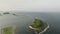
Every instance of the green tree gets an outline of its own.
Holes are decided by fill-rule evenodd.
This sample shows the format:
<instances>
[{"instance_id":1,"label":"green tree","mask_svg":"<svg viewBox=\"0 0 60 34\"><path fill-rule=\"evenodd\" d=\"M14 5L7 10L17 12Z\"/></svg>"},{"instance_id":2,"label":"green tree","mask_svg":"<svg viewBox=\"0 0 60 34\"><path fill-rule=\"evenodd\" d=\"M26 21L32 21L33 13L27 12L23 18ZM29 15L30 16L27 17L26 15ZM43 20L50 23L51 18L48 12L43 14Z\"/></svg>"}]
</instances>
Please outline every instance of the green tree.
<instances>
[{"instance_id":1,"label":"green tree","mask_svg":"<svg viewBox=\"0 0 60 34\"><path fill-rule=\"evenodd\" d=\"M37 28L41 27L43 24L42 20L38 19L35 18L34 23L33 25L32 23L32 27Z\"/></svg>"}]
</instances>

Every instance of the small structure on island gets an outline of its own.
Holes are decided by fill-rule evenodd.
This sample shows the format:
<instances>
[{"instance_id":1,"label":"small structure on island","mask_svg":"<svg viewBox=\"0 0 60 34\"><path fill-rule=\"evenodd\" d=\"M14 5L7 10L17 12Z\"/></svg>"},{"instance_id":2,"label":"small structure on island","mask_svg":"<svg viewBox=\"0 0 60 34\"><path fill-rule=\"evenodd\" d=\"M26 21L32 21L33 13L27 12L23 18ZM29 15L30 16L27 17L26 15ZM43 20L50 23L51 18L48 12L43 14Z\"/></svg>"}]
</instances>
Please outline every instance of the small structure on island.
<instances>
[{"instance_id":1,"label":"small structure on island","mask_svg":"<svg viewBox=\"0 0 60 34\"><path fill-rule=\"evenodd\" d=\"M37 18L36 19L35 17L34 22L33 24L29 26L29 29L36 33L36 34L40 34L45 32L49 27L50 26L46 23L45 23L41 20Z\"/></svg>"}]
</instances>

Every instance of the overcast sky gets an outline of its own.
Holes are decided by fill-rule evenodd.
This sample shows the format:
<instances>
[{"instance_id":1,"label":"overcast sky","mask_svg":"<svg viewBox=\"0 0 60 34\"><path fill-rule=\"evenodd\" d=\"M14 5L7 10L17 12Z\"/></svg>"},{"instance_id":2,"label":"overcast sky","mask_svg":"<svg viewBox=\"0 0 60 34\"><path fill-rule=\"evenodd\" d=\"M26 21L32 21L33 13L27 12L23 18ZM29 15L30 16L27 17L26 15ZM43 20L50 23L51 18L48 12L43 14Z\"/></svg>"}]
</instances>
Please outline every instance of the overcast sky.
<instances>
[{"instance_id":1,"label":"overcast sky","mask_svg":"<svg viewBox=\"0 0 60 34\"><path fill-rule=\"evenodd\" d=\"M60 11L59 8L60 10L60 0L0 0L0 11L11 11L9 10L13 11L15 10L22 11Z\"/></svg>"}]
</instances>

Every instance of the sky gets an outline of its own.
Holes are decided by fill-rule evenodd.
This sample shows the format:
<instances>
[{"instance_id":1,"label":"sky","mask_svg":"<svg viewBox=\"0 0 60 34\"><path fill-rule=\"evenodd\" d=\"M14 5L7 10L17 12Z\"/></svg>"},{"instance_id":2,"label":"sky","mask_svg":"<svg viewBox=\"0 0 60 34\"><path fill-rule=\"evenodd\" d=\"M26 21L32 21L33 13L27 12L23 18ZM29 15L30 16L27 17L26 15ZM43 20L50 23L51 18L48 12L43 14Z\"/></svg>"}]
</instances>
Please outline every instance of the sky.
<instances>
[{"instance_id":1,"label":"sky","mask_svg":"<svg viewBox=\"0 0 60 34\"><path fill-rule=\"evenodd\" d=\"M0 11L60 11L60 0L0 0Z\"/></svg>"}]
</instances>

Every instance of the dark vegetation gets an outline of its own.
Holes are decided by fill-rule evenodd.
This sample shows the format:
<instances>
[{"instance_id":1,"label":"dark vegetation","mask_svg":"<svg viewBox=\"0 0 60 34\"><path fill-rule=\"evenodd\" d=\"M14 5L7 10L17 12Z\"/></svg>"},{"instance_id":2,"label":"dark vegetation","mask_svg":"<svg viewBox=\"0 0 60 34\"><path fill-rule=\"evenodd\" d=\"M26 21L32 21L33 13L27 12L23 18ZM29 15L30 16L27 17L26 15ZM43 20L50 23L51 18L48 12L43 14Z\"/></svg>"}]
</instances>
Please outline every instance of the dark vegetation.
<instances>
[{"instance_id":1,"label":"dark vegetation","mask_svg":"<svg viewBox=\"0 0 60 34\"><path fill-rule=\"evenodd\" d=\"M42 20L38 19L35 19L34 22L34 24L30 25L34 28L39 28L43 26L43 24Z\"/></svg>"}]
</instances>

